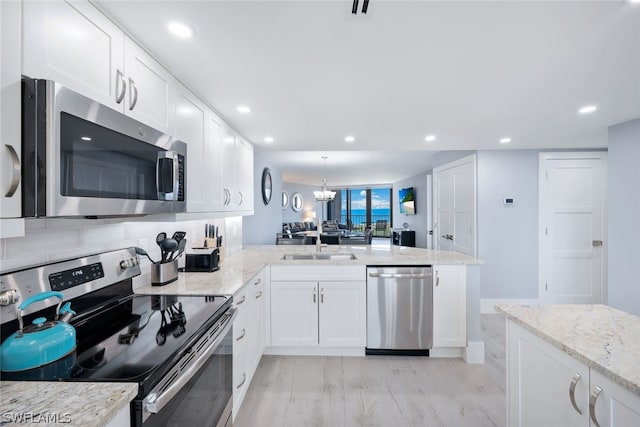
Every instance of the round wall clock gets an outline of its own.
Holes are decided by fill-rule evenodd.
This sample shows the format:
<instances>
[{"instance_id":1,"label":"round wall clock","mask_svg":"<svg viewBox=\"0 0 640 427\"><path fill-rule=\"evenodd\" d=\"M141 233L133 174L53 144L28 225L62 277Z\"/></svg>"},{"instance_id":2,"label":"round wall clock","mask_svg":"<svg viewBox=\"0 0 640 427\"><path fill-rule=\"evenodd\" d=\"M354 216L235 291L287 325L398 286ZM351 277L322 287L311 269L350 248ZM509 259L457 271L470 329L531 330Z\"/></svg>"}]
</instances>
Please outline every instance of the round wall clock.
<instances>
[{"instance_id":1,"label":"round wall clock","mask_svg":"<svg viewBox=\"0 0 640 427\"><path fill-rule=\"evenodd\" d=\"M262 176L262 196L264 204L267 205L270 203L272 195L272 179L271 174L269 168L264 168Z\"/></svg>"}]
</instances>

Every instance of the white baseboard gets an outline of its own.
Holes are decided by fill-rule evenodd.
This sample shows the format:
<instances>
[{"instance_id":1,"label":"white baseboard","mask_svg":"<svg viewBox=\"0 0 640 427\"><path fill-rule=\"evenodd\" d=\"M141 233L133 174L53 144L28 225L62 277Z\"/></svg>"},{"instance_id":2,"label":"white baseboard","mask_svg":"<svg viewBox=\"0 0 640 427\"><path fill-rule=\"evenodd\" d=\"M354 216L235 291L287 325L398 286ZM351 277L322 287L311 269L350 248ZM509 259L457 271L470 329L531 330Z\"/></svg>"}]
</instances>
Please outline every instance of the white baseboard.
<instances>
[{"instance_id":1,"label":"white baseboard","mask_svg":"<svg viewBox=\"0 0 640 427\"><path fill-rule=\"evenodd\" d=\"M494 306L497 305L533 305L540 304L540 300L536 298L537 299L481 299L481 314L492 314L496 313Z\"/></svg>"},{"instance_id":2,"label":"white baseboard","mask_svg":"<svg viewBox=\"0 0 640 427\"><path fill-rule=\"evenodd\" d=\"M468 364L483 364L485 361L485 347L484 342L480 341L471 341L467 343L467 347L463 349L463 360Z\"/></svg>"},{"instance_id":3,"label":"white baseboard","mask_svg":"<svg viewBox=\"0 0 640 427\"><path fill-rule=\"evenodd\" d=\"M463 348L459 347L435 347L429 350L429 357L434 358L461 358L463 355Z\"/></svg>"},{"instance_id":4,"label":"white baseboard","mask_svg":"<svg viewBox=\"0 0 640 427\"><path fill-rule=\"evenodd\" d=\"M268 355L302 356L365 356L365 347L267 347L263 354Z\"/></svg>"}]
</instances>

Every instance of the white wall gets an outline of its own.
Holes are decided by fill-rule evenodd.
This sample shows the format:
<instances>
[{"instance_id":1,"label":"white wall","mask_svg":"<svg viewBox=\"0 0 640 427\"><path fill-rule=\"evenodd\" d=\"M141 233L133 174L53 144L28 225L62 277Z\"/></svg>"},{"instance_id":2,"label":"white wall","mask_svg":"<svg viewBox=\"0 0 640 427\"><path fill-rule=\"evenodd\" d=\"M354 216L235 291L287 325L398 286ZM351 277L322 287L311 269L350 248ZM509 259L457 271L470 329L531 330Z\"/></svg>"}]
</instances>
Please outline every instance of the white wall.
<instances>
[{"instance_id":1,"label":"white wall","mask_svg":"<svg viewBox=\"0 0 640 427\"><path fill-rule=\"evenodd\" d=\"M275 244L276 234L282 231L282 219L281 196L282 186L281 171L267 157L264 153L256 149L254 152L254 216L246 216L242 218L243 230L243 246L254 245L271 245ZM262 197L262 175L265 167L269 167L272 178L272 193L271 202L267 205L264 204Z\"/></svg>"},{"instance_id":2,"label":"white wall","mask_svg":"<svg viewBox=\"0 0 640 427\"><path fill-rule=\"evenodd\" d=\"M291 202L287 208L281 211L282 213L281 222L302 222L304 218L303 216L304 212L311 211L316 211L316 218L326 219L327 215L327 202L316 202L314 196L313 191L317 191L320 190L320 185L316 186L287 182L283 182L282 185L284 189L288 191L290 200L296 192L301 194L303 198L303 209L299 212L294 212L291 207ZM323 206L324 204L324 217L322 217L322 212Z\"/></svg>"},{"instance_id":3,"label":"white wall","mask_svg":"<svg viewBox=\"0 0 640 427\"><path fill-rule=\"evenodd\" d=\"M431 205L427 198L428 193L427 177L428 173L424 172L393 184L392 192L393 196L392 206L393 212L393 228L402 228L403 222L409 224L409 229L416 231L416 247L423 248L427 248L427 234L431 227L427 220L432 217L427 210ZM408 187L414 187L415 194L416 214L412 215L401 214L399 210L399 190Z\"/></svg>"},{"instance_id":4,"label":"white wall","mask_svg":"<svg viewBox=\"0 0 640 427\"><path fill-rule=\"evenodd\" d=\"M478 243L478 257L486 262L480 268L481 298L504 298L521 299L538 298L538 187L538 151L529 150L517 151L496 151L478 151L478 192L478 225L477 229ZM505 206L502 199L506 197L514 197L515 205Z\"/></svg>"},{"instance_id":5,"label":"white wall","mask_svg":"<svg viewBox=\"0 0 640 427\"><path fill-rule=\"evenodd\" d=\"M635 314L640 316L640 119L609 127L608 181L608 305Z\"/></svg>"}]
</instances>

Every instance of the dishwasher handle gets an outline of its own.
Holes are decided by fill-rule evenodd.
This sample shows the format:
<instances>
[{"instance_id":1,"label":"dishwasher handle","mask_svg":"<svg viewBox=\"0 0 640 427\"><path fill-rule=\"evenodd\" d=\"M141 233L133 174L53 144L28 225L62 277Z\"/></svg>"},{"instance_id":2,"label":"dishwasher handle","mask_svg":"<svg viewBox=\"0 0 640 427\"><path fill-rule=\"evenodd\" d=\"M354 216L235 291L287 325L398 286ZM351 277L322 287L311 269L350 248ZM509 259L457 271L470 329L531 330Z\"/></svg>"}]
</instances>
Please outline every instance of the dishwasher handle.
<instances>
[{"instance_id":1,"label":"dishwasher handle","mask_svg":"<svg viewBox=\"0 0 640 427\"><path fill-rule=\"evenodd\" d=\"M430 278L431 276L430 274L418 273L380 273L370 272L368 277L377 278L390 278L407 279Z\"/></svg>"}]
</instances>

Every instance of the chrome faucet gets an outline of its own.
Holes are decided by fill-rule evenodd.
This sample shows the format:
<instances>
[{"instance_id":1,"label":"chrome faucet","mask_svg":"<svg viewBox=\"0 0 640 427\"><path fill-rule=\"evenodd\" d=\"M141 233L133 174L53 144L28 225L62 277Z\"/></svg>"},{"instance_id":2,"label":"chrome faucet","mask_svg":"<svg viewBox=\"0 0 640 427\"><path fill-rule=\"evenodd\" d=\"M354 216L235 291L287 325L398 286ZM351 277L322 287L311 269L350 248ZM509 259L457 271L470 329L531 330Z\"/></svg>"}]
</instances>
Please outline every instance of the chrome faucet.
<instances>
[{"instance_id":1,"label":"chrome faucet","mask_svg":"<svg viewBox=\"0 0 640 427\"><path fill-rule=\"evenodd\" d=\"M316 252L321 252L321 246L322 248L321 240L320 235L321 237L322 229L321 220L322 219L318 218L317 231L316 248Z\"/></svg>"}]
</instances>

